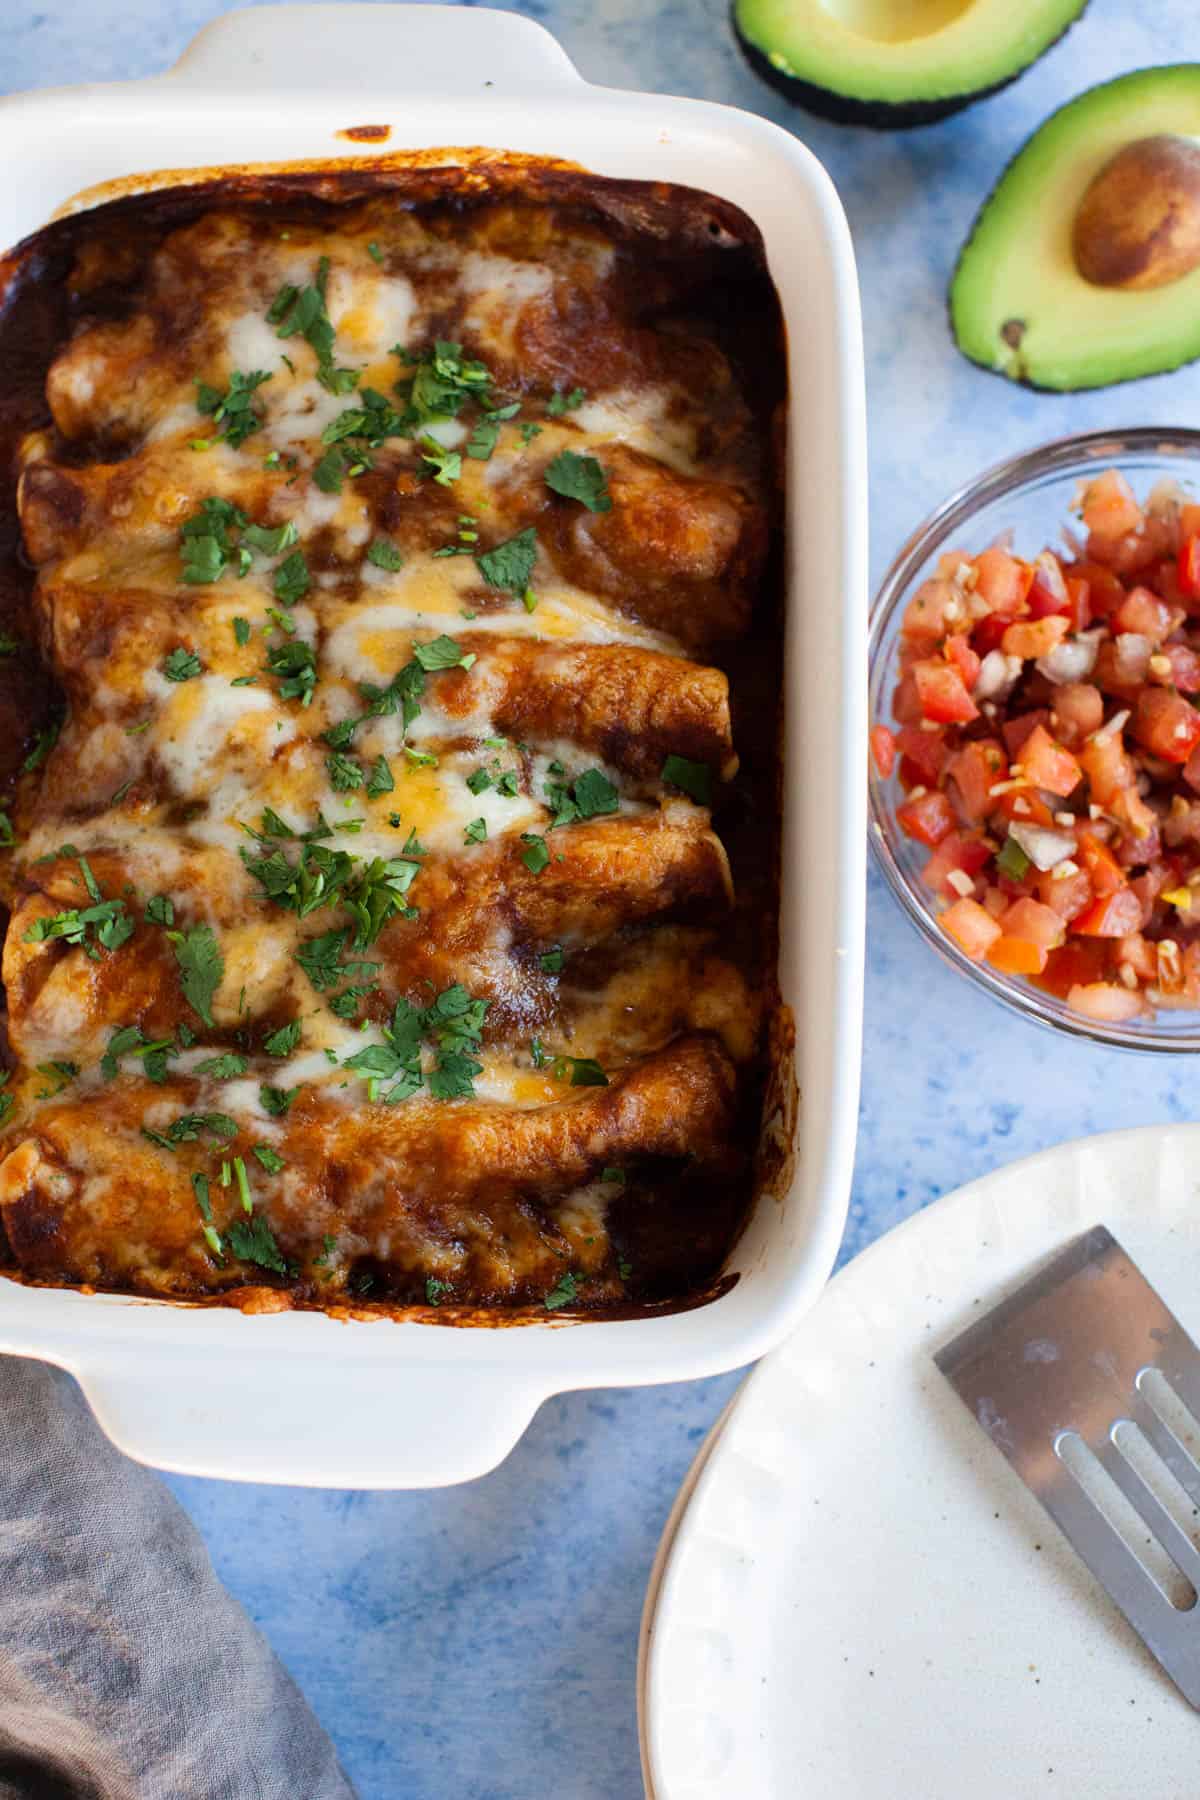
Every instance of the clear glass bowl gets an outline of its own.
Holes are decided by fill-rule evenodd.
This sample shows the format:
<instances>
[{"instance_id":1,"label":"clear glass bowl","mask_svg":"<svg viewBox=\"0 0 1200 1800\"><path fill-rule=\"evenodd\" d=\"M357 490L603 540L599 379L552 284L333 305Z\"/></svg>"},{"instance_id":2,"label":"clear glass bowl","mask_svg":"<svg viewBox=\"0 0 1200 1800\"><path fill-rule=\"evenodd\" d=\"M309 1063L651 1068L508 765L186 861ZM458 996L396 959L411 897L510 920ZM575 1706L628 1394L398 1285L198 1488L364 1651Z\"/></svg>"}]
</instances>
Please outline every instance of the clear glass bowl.
<instances>
[{"instance_id":1,"label":"clear glass bowl","mask_svg":"<svg viewBox=\"0 0 1200 1800\"><path fill-rule=\"evenodd\" d=\"M897 681L900 629L905 609L916 587L934 571L938 555L954 546L974 555L1007 531L1017 555L1028 556L1059 542L1080 482L1112 466L1121 469L1141 500L1162 478L1173 478L1185 489L1200 495L1200 431L1182 428L1145 429L1090 434L1057 441L996 466L951 496L902 546L884 578L872 610L870 640L870 722L891 723L891 697ZM1154 1016L1125 1023L1108 1023L1086 1018L1027 981L971 961L938 924L933 894L920 877L929 850L905 836L895 821L898 782L882 780L871 763L869 836L876 861L905 912L942 959L994 998L1033 1020L1077 1037L1124 1048L1168 1052L1200 1051L1200 1009L1160 1008Z\"/></svg>"}]
</instances>

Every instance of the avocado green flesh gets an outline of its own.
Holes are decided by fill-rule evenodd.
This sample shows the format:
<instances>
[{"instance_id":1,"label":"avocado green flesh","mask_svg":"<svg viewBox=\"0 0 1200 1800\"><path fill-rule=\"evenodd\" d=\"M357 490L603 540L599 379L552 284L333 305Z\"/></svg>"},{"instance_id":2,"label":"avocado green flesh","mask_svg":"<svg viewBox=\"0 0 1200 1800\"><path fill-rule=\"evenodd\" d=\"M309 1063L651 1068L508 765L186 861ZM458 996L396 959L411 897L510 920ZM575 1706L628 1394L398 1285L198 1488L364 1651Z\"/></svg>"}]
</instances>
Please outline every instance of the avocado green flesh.
<instances>
[{"instance_id":1,"label":"avocado green flesh","mask_svg":"<svg viewBox=\"0 0 1200 1800\"><path fill-rule=\"evenodd\" d=\"M914 102L947 100L984 92L1006 82L1043 54L1082 12L1087 0L735 0L735 21L740 34L779 74L850 99L899 107Z\"/></svg>"},{"instance_id":2,"label":"avocado green flesh","mask_svg":"<svg viewBox=\"0 0 1200 1800\"><path fill-rule=\"evenodd\" d=\"M1056 390L1091 388L1170 370L1200 356L1200 269L1165 287L1137 292L1091 286L1077 271L1071 249L1076 208L1092 179L1119 149L1140 137L1162 133L1200 138L1200 63L1144 70L1087 91L1053 115L1025 145L992 192L960 257L950 291L951 322L959 347L975 362L1033 386Z\"/></svg>"}]
</instances>

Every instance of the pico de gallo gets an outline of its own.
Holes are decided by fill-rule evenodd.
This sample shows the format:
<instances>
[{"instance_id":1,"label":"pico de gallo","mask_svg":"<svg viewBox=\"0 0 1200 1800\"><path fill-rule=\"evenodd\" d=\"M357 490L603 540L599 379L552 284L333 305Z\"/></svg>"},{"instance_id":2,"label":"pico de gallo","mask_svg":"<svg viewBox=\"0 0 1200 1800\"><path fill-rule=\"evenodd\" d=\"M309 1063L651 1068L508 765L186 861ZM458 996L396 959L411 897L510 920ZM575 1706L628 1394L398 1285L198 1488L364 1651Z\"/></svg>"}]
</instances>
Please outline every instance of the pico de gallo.
<instances>
[{"instance_id":1,"label":"pico de gallo","mask_svg":"<svg viewBox=\"0 0 1200 1800\"><path fill-rule=\"evenodd\" d=\"M968 957L1052 991L1078 1013L1103 1021L1128 1021L1161 1006L1200 1006L1200 507L1187 502L1172 484L1161 484L1141 505L1122 474L1110 470L1082 486L1077 505L1081 528L1064 533L1065 550L1045 549L1030 562L998 543L973 556L950 551L912 597L904 614L892 724L874 723L870 748L881 778L895 776L904 795L894 814L902 831L930 851L922 876L936 898L941 927Z\"/></svg>"}]
</instances>

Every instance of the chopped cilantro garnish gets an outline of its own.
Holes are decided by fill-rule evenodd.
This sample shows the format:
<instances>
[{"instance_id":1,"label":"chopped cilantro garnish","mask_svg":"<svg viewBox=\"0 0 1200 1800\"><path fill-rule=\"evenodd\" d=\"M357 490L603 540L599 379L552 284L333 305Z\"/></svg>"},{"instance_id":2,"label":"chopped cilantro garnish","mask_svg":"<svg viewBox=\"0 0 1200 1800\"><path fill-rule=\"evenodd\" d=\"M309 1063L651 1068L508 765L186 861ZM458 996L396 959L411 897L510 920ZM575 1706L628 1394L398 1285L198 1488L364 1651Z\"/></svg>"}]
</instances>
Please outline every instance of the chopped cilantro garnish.
<instances>
[{"instance_id":1,"label":"chopped cilantro garnish","mask_svg":"<svg viewBox=\"0 0 1200 1800\"><path fill-rule=\"evenodd\" d=\"M314 467L313 478L318 488L329 494L340 494L348 460L343 450L336 444L327 449Z\"/></svg>"},{"instance_id":2,"label":"chopped cilantro garnish","mask_svg":"<svg viewBox=\"0 0 1200 1800\"><path fill-rule=\"evenodd\" d=\"M55 1097L64 1090L79 1073L78 1065L70 1061L62 1060L36 1064L36 1071L47 1078L48 1086L38 1090L34 1096L38 1099L46 1099Z\"/></svg>"},{"instance_id":3,"label":"chopped cilantro garnish","mask_svg":"<svg viewBox=\"0 0 1200 1800\"><path fill-rule=\"evenodd\" d=\"M607 487L606 473L596 458L565 449L558 453L546 468L544 478L547 486L559 495L579 501L591 512L603 513L611 510L612 502Z\"/></svg>"},{"instance_id":4,"label":"chopped cilantro garnish","mask_svg":"<svg viewBox=\"0 0 1200 1800\"><path fill-rule=\"evenodd\" d=\"M328 258L321 257L315 282L302 288L287 284L278 291L267 314L268 321L276 327L277 335L285 340L295 335L303 336L317 356L317 379L327 390L336 394L352 391L358 382L360 371L335 366L333 360L335 332L326 308L325 292L329 269Z\"/></svg>"},{"instance_id":5,"label":"chopped cilantro garnish","mask_svg":"<svg viewBox=\"0 0 1200 1800\"><path fill-rule=\"evenodd\" d=\"M534 527L528 527L512 538L475 557L476 564L487 583L492 587L522 596L528 588L537 556L537 537Z\"/></svg>"},{"instance_id":6,"label":"chopped cilantro garnish","mask_svg":"<svg viewBox=\"0 0 1200 1800\"><path fill-rule=\"evenodd\" d=\"M204 1172L198 1171L192 1174L192 1183L201 1215L206 1222L211 1223L213 1217L211 1205L209 1178Z\"/></svg>"},{"instance_id":7,"label":"chopped cilantro garnish","mask_svg":"<svg viewBox=\"0 0 1200 1800\"><path fill-rule=\"evenodd\" d=\"M252 1263L286 1276L289 1270L269 1226L261 1214L254 1214L247 1220L238 1219L231 1224L228 1231L228 1242L233 1254L243 1261Z\"/></svg>"},{"instance_id":8,"label":"chopped cilantro garnish","mask_svg":"<svg viewBox=\"0 0 1200 1800\"><path fill-rule=\"evenodd\" d=\"M259 1090L260 1101L265 1111L272 1116L282 1116L286 1115L300 1089L285 1089L267 1084L262 1084Z\"/></svg>"},{"instance_id":9,"label":"chopped cilantro garnish","mask_svg":"<svg viewBox=\"0 0 1200 1800\"><path fill-rule=\"evenodd\" d=\"M200 659L195 653L180 646L169 653L162 666L162 671L167 680L178 684L198 676L203 672L203 665Z\"/></svg>"},{"instance_id":10,"label":"chopped cilantro garnish","mask_svg":"<svg viewBox=\"0 0 1200 1800\"><path fill-rule=\"evenodd\" d=\"M556 946L550 950L542 953L538 957L539 966L542 972L549 974L557 974L561 972L564 962L564 953L561 946Z\"/></svg>"},{"instance_id":11,"label":"chopped cilantro garnish","mask_svg":"<svg viewBox=\"0 0 1200 1800\"><path fill-rule=\"evenodd\" d=\"M278 692L281 698L298 698L304 707L311 703L317 680L316 659L314 648L304 640L294 639L268 650L267 669L269 673L279 678Z\"/></svg>"},{"instance_id":12,"label":"chopped cilantro garnish","mask_svg":"<svg viewBox=\"0 0 1200 1800\"><path fill-rule=\"evenodd\" d=\"M198 924L184 933L169 932L180 971L185 998L205 1024L212 1028L214 1022L211 1010L212 1000L224 974L224 961L216 938L210 926Z\"/></svg>"},{"instance_id":13,"label":"chopped cilantro garnish","mask_svg":"<svg viewBox=\"0 0 1200 1800\"><path fill-rule=\"evenodd\" d=\"M144 914L145 922L169 926L174 924L174 910L173 903L169 897L157 895L151 897L147 902Z\"/></svg>"},{"instance_id":14,"label":"chopped cilantro garnish","mask_svg":"<svg viewBox=\"0 0 1200 1800\"><path fill-rule=\"evenodd\" d=\"M398 549L386 539L378 538L371 543L366 552L366 560L377 567L390 572L398 571L403 565L404 558Z\"/></svg>"},{"instance_id":15,"label":"chopped cilantro garnish","mask_svg":"<svg viewBox=\"0 0 1200 1800\"><path fill-rule=\"evenodd\" d=\"M488 835L488 828L485 818L481 816L467 824L464 831L464 842L469 845L484 842Z\"/></svg>"},{"instance_id":16,"label":"chopped cilantro garnish","mask_svg":"<svg viewBox=\"0 0 1200 1800\"><path fill-rule=\"evenodd\" d=\"M378 244L374 241L370 241L367 246L369 254L376 263L383 263L383 253Z\"/></svg>"},{"instance_id":17,"label":"chopped cilantro garnish","mask_svg":"<svg viewBox=\"0 0 1200 1800\"><path fill-rule=\"evenodd\" d=\"M460 644L448 636L442 635L429 642L413 646L413 656L423 671L431 672L460 667L468 671L477 659L474 653L464 653Z\"/></svg>"},{"instance_id":18,"label":"chopped cilantro garnish","mask_svg":"<svg viewBox=\"0 0 1200 1800\"><path fill-rule=\"evenodd\" d=\"M283 605L291 607L308 592L310 587L310 574L304 552L296 548L276 568L273 581L273 592Z\"/></svg>"},{"instance_id":19,"label":"chopped cilantro garnish","mask_svg":"<svg viewBox=\"0 0 1200 1800\"><path fill-rule=\"evenodd\" d=\"M220 1080L233 1079L245 1074L248 1065L247 1058L237 1053L222 1053L206 1059L197 1064L194 1071L196 1075L207 1076Z\"/></svg>"},{"instance_id":20,"label":"chopped cilantro garnish","mask_svg":"<svg viewBox=\"0 0 1200 1800\"><path fill-rule=\"evenodd\" d=\"M243 647L249 642L251 634L251 627L249 622L245 617L238 616L233 619L233 629L236 643L239 647Z\"/></svg>"},{"instance_id":21,"label":"chopped cilantro garnish","mask_svg":"<svg viewBox=\"0 0 1200 1800\"><path fill-rule=\"evenodd\" d=\"M545 1310L555 1311L571 1304L577 1299L577 1280L571 1272L565 1272L556 1284L544 1297Z\"/></svg>"},{"instance_id":22,"label":"chopped cilantro garnish","mask_svg":"<svg viewBox=\"0 0 1200 1800\"><path fill-rule=\"evenodd\" d=\"M477 795L489 789L493 784L493 777L486 768L480 766L471 773L466 779L466 785L470 792Z\"/></svg>"},{"instance_id":23,"label":"chopped cilantro garnish","mask_svg":"<svg viewBox=\"0 0 1200 1800\"><path fill-rule=\"evenodd\" d=\"M298 531L294 521L289 520L274 529L251 523L245 525L241 533L241 541L261 554L272 557L279 555L297 543Z\"/></svg>"},{"instance_id":24,"label":"chopped cilantro garnish","mask_svg":"<svg viewBox=\"0 0 1200 1800\"><path fill-rule=\"evenodd\" d=\"M600 1179L602 1183L610 1184L623 1185L626 1180L625 1172L621 1167L609 1166L601 1170Z\"/></svg>"},{"instance_id":25,"label":"chopped cilantro garnish","mask_svg":"<svg viewBox=\"0 0 1200 1800\"><path fill-rule=\"evenodd\" d=\"M126 911L124 899L104 901L82 910L72 909L33 920L24 933L25 942L40 942L63 938L69 945L80 947L94 960L98 960L101 949L114 952L133 934L134 926ZM89 939L89 930L94 934L94 942Z\"/></svg>"},{"instance_id":26,"label":"chopped cilantro garnish","mask_svg":"<svg viewBox=\"0 0 1200 1800\"><path fill-rule=\"evenodd\" d=\"M516 417L520 410L520 401L505 406L487 411L477 423L467 446L467 455L473 459L486 460L491 457L498 441L501 424Z\"/></svg>"},{"instance_id":27,"label":"chopped cilantro garnish","mask_svg":"<svg viewBox=\"0 0 1200 1800\"><path fill-rule=\"evenodd\" d=\"M439 485L450 486L460 478L462 470L462 457L458 451L445 448L427 434L420 439L422 460L433 472L434 481Z\"/></svg>"},{"instance_id":28,"label":"chopped cilantro garnish","mask_svg":"<svg viewBox=\"0 0 1200 1800\"><path fill-rule=\"evenodd\" d=\"M352 791L363 786L365 779L364 771L361 764L354 759L340 752L334 752L326 760L326 766L331 784L336 791Z\"/></svg>"},{"instance_id":29,"label":"chopped cilantro garnish","mask_svg":"<svg viewBox=\"0 0 1200 1800\"><path fill-rule=\"evenodd\" d=\"M395 785L394 777L386 756L381 754L376 759L368 778L366 791L369 798L377 798L386 793L394 791Z\"/></svg>"},{"instance_id":30,"label":"chopped cilantro garnish","mask_svg":"<svg viewBox=\"0 0 1200 1800\"><path fill-rule=\"evenodd\" d=\"M301 1038L302 1028L299 1021L292 1021L264 1039L263 1050L270 1056L281 1059L290 1056L297 1046Z\"/></svg>"},{"instance_id":31,"label":"chopped cilantro garnish","mask_svg":"<svg viewBox=\"0 0 1200 1800\"><path fill-rule=\"evenodd\" d=\"M404 423L409 429L456 416L469 397L484 402L491 388L492 376L484 364L463 357L461 344L439 339L432 349L415 354L396 346L394 352L415 369L412 378L396 383L396 391L407 404Z\"/></svg>"},{"instance_id":32,"label":"chopped cilantro garnish","mask_svg":"<svg viewBox=\"0 0 1200 1800\"><path fill-rule=\"evenodd\" d=\"M393 916L416 917L415 910L405 904L405 897L420 869L418 862L401 857L388 859L376 858L364 867L344 896L344 902L355 921L354 947L361 950L374 944L384 926Z\"/></svg>"},{"instance_id":33,"label":"chopped cilantro garnish","mask_svg":"<svg viewBox=\"0 0 1200 1800\"><path fill-rule=\"evenodd\" d=\"M272 377L265 371L252 371L248 375L236 370L231 373L228 388L223 392L197 379L197 411L226 427L214 442L227 441L232 448L237 448L262 425L262 417L251 407L251 398L255 391Z\"/></svg>"},{"instance_id":34,"label":"chopped cilantro garnish","mask_svg":"<svg viewBox=\"0 0 1200 1800\"><path fill-rule=\"evenodd\" d=\"M533 833L522 833L520 840L525 847L520 859L532 874L540 874L547 866L550 859L544 836Z\"/></svg>"},{"instance_id":35,"label":"chopped cilantro garnish","mask_svg":"<svg viewBox=\"0 0 1200 1800\"><path fill-rule=\"evenodd\" d=\"M37 734L33 747L24 760L22 766L23 772L31 772L40 767L56 744L60 735L62 720L56 720Z\"/></svg>"},{"instance_id":36,"label":"chopped cilantro garnish","mask_svg":"<svg viewBox=\"0 0 1200 1800\"><path fill-rule=\"evenodd\" d=\"M550 829L577 821L614 813L619 810L619 796L615 787L599 769L589 769L569 783L547 782L545 791L547 802L553 809L555 815Z\"/></svg>"},{"instance_id":37,"label":"chopped cilantro garnish","mask_svg":"<svg viewBox=\"0 0 1200 1800\"><path fill-rule=\"evenodd\" d=\"M268 898L302 918L318 908L333 903L352 876L355 859L343 851L337 851L306 838L296 863L292 863L280 847L258 857L252 857L243 850L241 856L246 868L259 882Z\"/></svg>"},{"instance_id":38,"label":"chopped cilantro garnish","mask_svg":"<svg viewBox=\"0 0 1200 1800\"><path fill-rule=\"evenodd\" d=\"M434 1277L427 1277L425 1284L425 1295L427 1303L435 1307L440 1305L444 1296L452 1295L452 1285Z\"/></svg>"},{"instance_id":39,"label":"chopped cilantro garnish","mask_svg":"<svg viewBox=\"0 0 1200 1800\"><path fill-rule=\"evenodd\" d=\"M701 805L708 806L711 802L711 770L707 764L694 761L672 753L666 757L661 773L662 780L680 789Z\"/></svg>"},{"instance_id":40,"label":"chopped cilantro garnish","mask_svg":"<svg viewBox=\"0 0 1200 1800\"><path fill-rule=\"evenodd\" d=\"M581 406L586 398L586 390L578 386L566 393L556 389L552 394L546 405L546 415L552 417L559 417L568 412L576 410Z\"/></svg>"},{"instance_id":41,"label":"chopped cilantro garnish","mask_svg":"<svg viewBox=\"0 0 1200 1800\"><path fill-rule=\"evenodd\" d=\"M286 1166L285 1159L270 1146L262 1144L252 1146L252 1153L264 1169L269 1173L277 1173Z\"/></svg>"},{"instance_id":42,"label":"chopped cilantro garnish","mask_svg":"<svg viewBox=\"0 0 1200 1800\"><path fill-rule=\"evenodd\" d=\"M167 1138L171 1144L189 1141L198 1141L205 1133L219 1140L231 1140L237 1137L240 1127L235 1120L220 1112L183 1114L168 1127Z\"/></svg>"},{"instance_id":43,"label":"chopped cilantro garnish","mask_svg":"<svg viewBox=\"0 0 1200 1800\"><path fill-rule=\"evenodd\" d=\"M541 434L545 427L533 422L524 422L519 429L523 445L527 447L537 435Z\"/></svg>"}]
</instances>

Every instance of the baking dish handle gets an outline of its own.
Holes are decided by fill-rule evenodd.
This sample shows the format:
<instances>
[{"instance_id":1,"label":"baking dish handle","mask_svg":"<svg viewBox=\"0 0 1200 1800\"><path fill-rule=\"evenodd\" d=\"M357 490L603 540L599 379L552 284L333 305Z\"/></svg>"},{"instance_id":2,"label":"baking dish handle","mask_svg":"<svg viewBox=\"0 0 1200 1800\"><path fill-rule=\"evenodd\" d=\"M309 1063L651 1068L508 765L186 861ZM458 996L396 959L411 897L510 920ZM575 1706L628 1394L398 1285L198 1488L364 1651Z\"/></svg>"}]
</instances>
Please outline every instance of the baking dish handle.
<instances>
[{"instance_id":1,"label":"baking dish handle","mask_svg":"<svg viewBox=\"0 0 1200 1800\"><path fill-rule=\"evenodd\" d=\"M393 69L402 92L420 92L426 96L537 93L581 84L580 76L555 38L538 23L513 13L451 5L289 4L233 10L203 27L164 80L211 92L247 90L260 94L340 88L365 83L374 94Z\"/></svg>"},{"instance_id":2,"label":"baking dish handle","mask_svg":"<svg viewBox=\"0 0 1200 1800\"><path fill-rule=\"evenodd\" d=\"M168 1350L149 1357L89 1356L71 1366L103 1430L118 1447L138 1460L177 1473L268 1483L326 1487L401 1489L449 1485L486 1474L510 1453L550 1388L477 1366L344 1364L336 1355L297 1364L296 1378L281 1383L275 1358L257 1364L252 1346L242 1355L197 1356Z\"/></svg>"}]
</instances>

